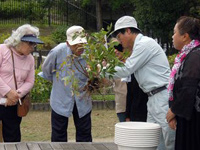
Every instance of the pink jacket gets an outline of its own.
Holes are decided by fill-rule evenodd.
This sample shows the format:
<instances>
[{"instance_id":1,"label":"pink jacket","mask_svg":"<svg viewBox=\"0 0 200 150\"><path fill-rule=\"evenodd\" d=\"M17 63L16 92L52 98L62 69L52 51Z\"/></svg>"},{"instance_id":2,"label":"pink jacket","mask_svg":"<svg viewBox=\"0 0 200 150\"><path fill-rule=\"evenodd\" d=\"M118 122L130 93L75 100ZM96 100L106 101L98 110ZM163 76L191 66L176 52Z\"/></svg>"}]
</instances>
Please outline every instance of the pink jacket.
<instances>
[{"instance_id":1,"label":"pink jacket","mask_svg":"<svg viewBox=\"0 0 200 150\"><path fill-rule=\"evenodd\" d=\"M20 55L12 48L11 49L6 45L4 44L0 44L0 98L4 97L11 89L15 89L15 86L13 74L13 65L11 53L10 49L11 50L12 49L14 58L15 66L15 71L18 89L16 90L20 93L20 97L22 97L28 93L32 88L34 84L35 77L34 63L34 59L32 55L30 53L28 56Z\"/></svg>"}]
</instances>

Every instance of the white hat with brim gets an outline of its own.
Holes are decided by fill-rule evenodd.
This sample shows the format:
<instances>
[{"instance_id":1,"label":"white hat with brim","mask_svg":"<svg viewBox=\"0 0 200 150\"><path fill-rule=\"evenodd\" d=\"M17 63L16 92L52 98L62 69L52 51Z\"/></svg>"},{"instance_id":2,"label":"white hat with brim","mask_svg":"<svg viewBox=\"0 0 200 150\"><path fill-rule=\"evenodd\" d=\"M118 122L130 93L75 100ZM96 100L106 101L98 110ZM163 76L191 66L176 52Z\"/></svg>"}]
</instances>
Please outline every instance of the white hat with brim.
<instances>
[{"instance_id":1,"label":"white hat with brim","mask_svg":"<svg viewBox=\"0 0 200 150\"><path fill-rule=\"evenodd\" d=\"M137 23L134 17L130 16L124 16L120 18L116 21L114 28L114 31L111 33L113 34L117 31L121 29L128 28L134 28L140 31L141 33L141 30L137 27Z\"/></svg>"},{"instance_id":2,"label":"white hat with brim","mask_svg":"<svg viewBox=\"0 0 200 150\"><path fill-rule=\"evenodd\" d=\"M67 32L66 30L67 42L70 44L68 45L73 45L78 44L87 43L87 39L86 38L83 34L84 30L81 26L73 26L69 28L68 28Z\"/></svg>"}]
</instances>

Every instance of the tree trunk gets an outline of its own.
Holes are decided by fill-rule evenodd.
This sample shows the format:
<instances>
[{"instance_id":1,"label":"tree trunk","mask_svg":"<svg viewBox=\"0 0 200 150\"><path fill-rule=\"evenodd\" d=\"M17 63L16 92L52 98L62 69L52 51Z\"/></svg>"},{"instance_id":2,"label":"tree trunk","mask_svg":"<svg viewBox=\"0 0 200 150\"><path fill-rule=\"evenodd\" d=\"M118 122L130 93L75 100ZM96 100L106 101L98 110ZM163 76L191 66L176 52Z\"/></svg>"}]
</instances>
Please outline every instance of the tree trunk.
<instances>
[{"instance_id":1,"label":"tree trunk","mask_svg":"<svg viewBox=\"0 0 200 150\"><path fill-rule=\"evenodd\" d=\"M96 10L97 24L97 31L100 31L101 30L103 26L102 19L102 15L101 4L101 0L96 0Z\"/></svg>"}]
</instances>

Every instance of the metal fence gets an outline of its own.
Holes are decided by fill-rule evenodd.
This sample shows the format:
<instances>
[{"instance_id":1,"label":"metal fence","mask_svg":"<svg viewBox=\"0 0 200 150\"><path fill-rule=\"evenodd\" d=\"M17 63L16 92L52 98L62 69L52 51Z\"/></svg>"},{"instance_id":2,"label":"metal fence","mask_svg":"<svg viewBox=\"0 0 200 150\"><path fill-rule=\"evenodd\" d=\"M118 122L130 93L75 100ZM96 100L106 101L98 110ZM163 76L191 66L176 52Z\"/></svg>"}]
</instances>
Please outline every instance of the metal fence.
<instances>
[{"instance_id":1,"label":"metal fence","mask_svg":"<svg viewBox=\"0 0 200 150\"><path fill-rule=\"evenodd\" d=\"M87 13L87 8L83 9L80 5L80 1L79 0L75 1L69 0L0 0L0 24L22 24L26 23L35 24L42 24L51 26L52 25L70 25L75 24L83 26L86 29L96 29L96 16L91 13Z\"/></svg>"}]
</instances>

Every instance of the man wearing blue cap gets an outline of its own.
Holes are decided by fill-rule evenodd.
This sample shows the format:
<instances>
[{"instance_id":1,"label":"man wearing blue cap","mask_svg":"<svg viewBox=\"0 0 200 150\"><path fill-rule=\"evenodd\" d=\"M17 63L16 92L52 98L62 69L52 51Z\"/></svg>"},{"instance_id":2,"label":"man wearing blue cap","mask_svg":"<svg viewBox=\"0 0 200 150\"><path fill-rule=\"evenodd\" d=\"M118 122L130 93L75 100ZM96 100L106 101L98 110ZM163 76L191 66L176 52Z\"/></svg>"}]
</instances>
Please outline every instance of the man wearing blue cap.
<instances>
[{"instance_id":1,"label":"man wearing blue cap","mask_svg":"<svg viewBox=\"0 0 200 150\"><path fill-rule=\"evenodd\" d=\"M81 26L72 26L66 31L67 38L66 42L61 43L50 51L42 66L43 74L43 78L50 80L53 84L50 99L50 104L52 109L51 120L52 129L51 142L65 142L68 140L67 138L68 118L73 114L74 123L76 128L76 142L92 142L91 129L91 116L92 104L90 96L86 95L86 93L83 89L87 82L87 77L81 73L82 68L86 68L86 61L80 56L84 51L83 44L87 42L86 38L81 35L84 30ZM65 85L63 78L71 75L70 72L74 71L74 78L78 80L78 94L72 90L72 81ZM66 64L62 66L62 62L66 61ZM59 76L56 75L59 73Z\"/></svg>"},{"instance_id":2,"label":"man wearing blue cap","mask_svg":"<svg viewBox=\"0 0 200 150\"><path fill-rule=\"evenodd\" d=\"M170 71L169 63L165 54L163 50L157 42L153 39L148 37L141 34L141 30L137 27L137 23L134 17L128 16L124 16L119 18L115 24L114 30L114 34L121 44L122 44L123 48L130 50L132 53L125 63L125 66L122 67L116 66L115 69L116 70L115 77L122 78L130 77L134 73L136 79L139 85L144 92L148 94L147 110L148 108L147 122L157 123L161 126L162 132L159 145L158 146L158 150L174 150L175 132L170 129L165 119L166 117L167 111L169 107L168 104L168 94L167 89Z\"/></svg>"}]
</instances>

